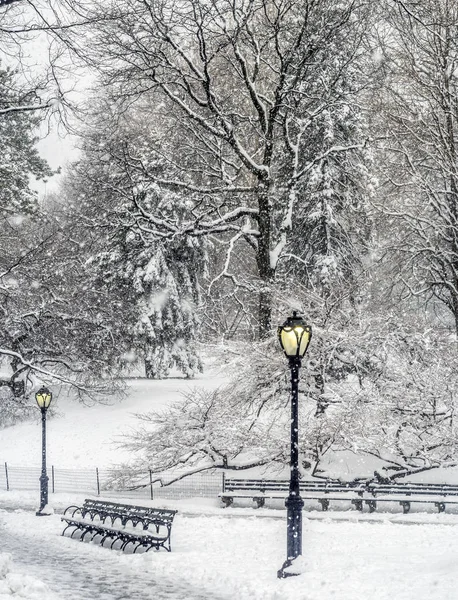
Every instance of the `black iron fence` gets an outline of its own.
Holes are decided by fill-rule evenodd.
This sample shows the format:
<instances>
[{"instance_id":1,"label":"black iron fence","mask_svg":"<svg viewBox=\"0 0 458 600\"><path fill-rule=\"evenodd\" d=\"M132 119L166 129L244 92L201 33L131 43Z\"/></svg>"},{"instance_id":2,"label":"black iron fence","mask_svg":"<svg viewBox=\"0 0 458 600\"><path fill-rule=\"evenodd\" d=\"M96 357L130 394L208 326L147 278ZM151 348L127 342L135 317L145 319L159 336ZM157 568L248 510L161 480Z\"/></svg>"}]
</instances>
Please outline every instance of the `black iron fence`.
<instances>
[{"instance_id":1,"label":"black iron fence","mask_svg":"<svg viewBox=\"0 0 458 600\"><path fill-rule=\"evenodd\" d=\"M49 484L49 493L82 493L99 496L104 495L115 497L146 499L186 499L196 497L216 498L223 487L223 477L221 473L213 472L206 472L188 476L169 485L162 485L154 480L153 472L146 472L136 477L136 484L122 483L116 471L108 469L101 469L97 467L89 469L72 469L58 468L53 465L48 468ZM28 467L17 467L4 462L4 468L0 470L0 489L7 490L34 490L39 491L40 484L39 479L41 472L40 468ZM174 478L181 474L174 473ZM163 478L165 484L167 479Z\"/></svg>"}]
</instances>

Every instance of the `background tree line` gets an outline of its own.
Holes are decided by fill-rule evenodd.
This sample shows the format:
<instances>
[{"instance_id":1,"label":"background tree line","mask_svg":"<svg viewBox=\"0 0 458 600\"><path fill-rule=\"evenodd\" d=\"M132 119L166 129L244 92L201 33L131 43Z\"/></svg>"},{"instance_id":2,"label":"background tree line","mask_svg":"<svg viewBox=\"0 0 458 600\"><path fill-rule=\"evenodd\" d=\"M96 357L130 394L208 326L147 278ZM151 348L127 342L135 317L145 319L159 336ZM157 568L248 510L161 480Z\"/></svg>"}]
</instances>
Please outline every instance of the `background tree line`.
<instances>
[{"instance_id":1,"label":"background tree line","mask_svg":"<svg viewBox=\"0 0 458 600\"><path fill-rule=\"evenodd\" d=\"M163 0L116 0L109 7L97 0L90 4L76 2L59 10L49 2L33 3L34 17L19 22L28 33L46 29L55 49L50 71L59 84L63 58L90 71L95 88L75 114L65 99L53 103L37 81L27 97L16 93L10 82L1 93L0 136L11 153L19 144L27 157L2 156L2 306L5 322L0 346L9 371L4 378L5 399L14 403L26 397L36 377L58 377L86 395L103 392L111 377L141 364L147 377L163 377L174 367L190 378L202 368L198 342L235 341L251 357L242 384L209 395L197 393L166 415L144 415L147 426L126 444L145 449L144 460L159 470L185 463L192 469L245 467L254 464L284 464L286 459L284 406L289 396L284 366L273 341L274 326L294 307L307 316L315 331L302 392L303 468L318 475L328 453L342 450L372 454L382 461L388 474L403 474L455 463L456 339L458 329L457 44L458 9L450 0L384 1L377 8L367 1L293 0L196 0L177 3ZM29 190L28 175L49 176L49 170L34 149L33 129L52 110L71 120L80 137L80 158L68 169L58 194L42 203ZM20 0L0 9L8 37L21 19ZM5 81L23 83L20 74L4 69ZM6 49L11 37L0 39Z\"/></svg>"}]
</instances>

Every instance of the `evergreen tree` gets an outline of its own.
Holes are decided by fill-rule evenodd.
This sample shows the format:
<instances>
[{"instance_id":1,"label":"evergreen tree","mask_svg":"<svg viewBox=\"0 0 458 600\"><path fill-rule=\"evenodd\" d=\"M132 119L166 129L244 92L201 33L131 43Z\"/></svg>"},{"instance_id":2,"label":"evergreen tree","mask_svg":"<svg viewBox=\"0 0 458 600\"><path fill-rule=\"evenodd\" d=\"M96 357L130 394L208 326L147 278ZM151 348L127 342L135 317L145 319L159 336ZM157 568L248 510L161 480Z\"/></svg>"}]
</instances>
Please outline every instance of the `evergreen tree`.
<instances>
[{"instance_id":1,"label":"evergreen tree","mask_svg":"<svg viewBox=\"0 0 458 600\"><path fill-rule=\"evenodd\" d=\"M53 174L46 162L40 157L36 148L37 138L36 131L41 118L26 110L15 110L15 106L22 106L28 102L28 95L24 96L19 87L17 81L18 76L12 69L0 69L0 138L2 146L2 152L0 160L0 213L4 217L22 214L30 214L36 210L37 194L30 188L30 178L42 179Z\"/></svg>"},{"instance_id":2,"label":"evergreen tree","mask_svg":"<svg viewBox=\"0 0 458 600\"><path fill-rule=\"evenodd\" d=\"M104 303L101 297L86 288L84 268L80 258L79 242L59 224L57 203L46 213L46 207L39 203L38 194L31 186L31 180L50 177L53 173L36 149L38 125L46 116L46 106L42 105L35 91L23 91L18 73L10 69L2 69L0 73L0 140L3 148L0 163L0 213L3 225L0 229L0 301L3 325L0 332L0 353L2 361L2 375L0 379L0 392L5 408L5 423L29 414L28 394L39 381L69 385L86 401L114 389L107 378L107 362L102 360L100 348L104 348L104 356L110 353L110 339L100 321Z\"/></svg>"},{"instance_id":3,"label":"evergreen tree","mask_svg":"<svg viewBox=\"0 0 458 600\"><path fill-rule=\"evenodd\" d=\"M23 297L30 295L30 287L23 287L24 280L20 276L26 272L27 265L31 258L42 251L42 241L26 235L25 231L32 216L36 214L38 206L37 194L30 186L31 178L39 179L52 175L52 171L44 160L40 158L36 146L37 141L36 132L41 116L21 108L28 103L33 94L24 94L18 81L18 75L13 69L0 69L0 141L2 149L0 160L0 216L3 224L0 230L0 301L3 325L0 332L0 352L4 366L8 365L0 381L3 397L6 403L13 398L19 399L24 397L25 389L24 370L18 357L7 353L19 351L20 340L23 334L18 319Z\"/></svg>"},{"instance_id":4,"label":"evergreen tree","mask_svg":"<svg viewBox=\"0 0 458 600\"><path fill-rule=\"evenodd\" d=\"M105 115L99 115L92 134L86 138L81 160L75 164L65 189L76 210L68 218L77 220L83 229L90 222L91 239L87 256L88 269L94 285L123 305L124 318L111 325L119 341L120 354L144 362L147 377L165 377L173 366L189 377L194 376L201 368L196 345L196 335L198 327L199 287L206 260L204 245L200 238L190 235L160 238L150 229L150 214L157 220L172 221L179 226L185 220L189 210L189 203L182 193L160 189L149 177L149 168L156 174L163 172L164 166L153 140L146 114L137 108L115 123ZM141 170L132 168L132 163L145 165Z\"/></svg>"}]
</instances>

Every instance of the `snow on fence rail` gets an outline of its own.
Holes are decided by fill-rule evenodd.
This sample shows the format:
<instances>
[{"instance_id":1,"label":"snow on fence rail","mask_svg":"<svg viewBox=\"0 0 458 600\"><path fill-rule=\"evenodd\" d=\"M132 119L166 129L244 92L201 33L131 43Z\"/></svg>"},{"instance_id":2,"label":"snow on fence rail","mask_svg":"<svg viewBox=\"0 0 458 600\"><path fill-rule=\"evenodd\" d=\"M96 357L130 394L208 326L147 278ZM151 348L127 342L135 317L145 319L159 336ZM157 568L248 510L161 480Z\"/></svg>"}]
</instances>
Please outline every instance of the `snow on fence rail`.
<instances>
[{"instance_id":1,"label":"snow on fence rail","mask_svg":"<svg viewBox=\"0 0 458 600\"><path fill-rule=\"evenodd\" d=\"M168 486L162 486L157 482L153 482L153 476L151 472L145 472L143 476L138 478L139 484L134 490L132 486L122 484L118 482L114 483L115 470L94 468L90 469L70 469L58 468L53 465L47 469L49 493L70 492L117 497L145 499L183 499L195 497L215 497L222 489L222 475L214 472L207 472L199 474L191 475ZM7 490L35 490L39 492L41 469L32 467L17 467L4 462L4 468L0 470L0 489Z\"/></svg>"}]
</instances>

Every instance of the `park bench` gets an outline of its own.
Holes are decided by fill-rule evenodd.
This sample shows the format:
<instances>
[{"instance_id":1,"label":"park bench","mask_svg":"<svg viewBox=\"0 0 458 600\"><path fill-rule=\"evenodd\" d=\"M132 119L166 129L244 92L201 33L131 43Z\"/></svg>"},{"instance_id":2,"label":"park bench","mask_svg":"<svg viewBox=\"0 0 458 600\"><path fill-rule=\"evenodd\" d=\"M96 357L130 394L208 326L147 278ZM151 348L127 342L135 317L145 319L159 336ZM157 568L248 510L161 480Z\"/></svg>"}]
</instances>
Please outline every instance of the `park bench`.
<instances>
[{"instance_id":1,"label":"park bench","mask_svg":"<svg viewBox=\"0 0 458 600\"><path fill-rule=\"evenodd\" d=\"M171 532L173 520L177 511L124 504L99 500L85 499L83 506L69 506L64 512L62 519L66 524L62 536L71 531L71 539L77 534L82 542L89 536L91 541L100 536L100 545L104 546L107 540L110 544L110 548L114 548L118 542L118 549L125 550L130 544L134 544L133 550L134 554L140 546L148 551L154 547L157 551L161 548L171 552Z\"/></svg>"},{"instance_id":2,"label":"park bench","mask_svg":"<svg viewBox=\"0 0 458 600\"><path fill-rule=\"evenodd\" d=\"M438 512L444 512L447 505L454 505L458 504L458 486L451 484L436 484L412 482L400 483L380 483L372 482L367 484L367 488L368 494L372 494L373 498L364 498L364 502L369 508L370 512L376 511L377 503L384 502L398 502L402 508L404 513L409 513L412 503L417 503L434 505L438 510Z\"/></svg>"},{"instance_id":3,"label":"park bench","mask_svg":"<svg viewBox=\"0 0 458 600\"><path fill-rule=\"evenodd\" d=\"M234 499L252 499L258 507L264 506L266 499L286 499L289 491L289 482L285 480L270 480L236 479L224 478L224 490L218 495L226 507L233 504ZM351 482L347 484L333 481L300 481L301 498L309 500L317 500L321 505L323 510L327 510L331 500L345 500L350 501L361 498L366 488L364 484Z\"/></svg>"},{"instance_id":4,"label":"park bench","mask_svg":"<svg viewBox=\"0 0 458 600\"><path fill-rule=\"evenodd\" d=\"M458 504L458 485L442 484L404 483L353 482L344 483L330 480L324 481L300 481L300 493L303 500L316 501L321 505L322 510L328 510L330 502L345 501L349 502L360 512L366 504L370 512L374 512L380 502L398 503L402 508L404 513L409 513L412 503L433 504L440 512L444 512L446 505ZM218 495L226 507L232 505L235 499L252 499L258 507L264 506L266 499L286 499L289 492L289 482L284 480L235 479L224 478L223 491Z\"/></svg>"}]
</instances>

